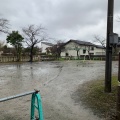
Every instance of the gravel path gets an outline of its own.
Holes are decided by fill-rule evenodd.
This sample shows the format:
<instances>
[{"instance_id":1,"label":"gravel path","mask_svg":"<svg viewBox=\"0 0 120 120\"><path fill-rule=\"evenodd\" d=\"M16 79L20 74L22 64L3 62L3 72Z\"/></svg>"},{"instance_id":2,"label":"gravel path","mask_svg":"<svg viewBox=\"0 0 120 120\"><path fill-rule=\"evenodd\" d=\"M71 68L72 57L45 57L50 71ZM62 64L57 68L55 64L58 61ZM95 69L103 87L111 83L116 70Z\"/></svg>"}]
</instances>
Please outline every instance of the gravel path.
<instances>
[{"instance_id":1,"label":"gravel path","mask_svg":"<svg viewBox=\"0 0 120 120\"><path fill-rule=\"evenodd\" d=\"M100 77L104 77L105 64L102 60L102 62L98 61L85 61L87 62L79 61L65 61L63 62L43 62L35 63L29 64L31 63L17 64L4 64L6 65L1 64L0 67L0 98L25 92L26 91L30 91L34 89L39 89L42 97L43 104L44 116L45 120L101 120L101 119L94 115L90 110L86 109L79 103L80 104L75 103L73 99L72 100L72 95L76 90L80 84L84 82L96 79L99 79ZM2 103L0 103L0 120L26 120L30 119L30 102L31 96L26 96L28 97L24 97L17 99L13 100ZM117 62L113 62L113 74L117 74L118 65Z\"/></svg>"}]
</instances>

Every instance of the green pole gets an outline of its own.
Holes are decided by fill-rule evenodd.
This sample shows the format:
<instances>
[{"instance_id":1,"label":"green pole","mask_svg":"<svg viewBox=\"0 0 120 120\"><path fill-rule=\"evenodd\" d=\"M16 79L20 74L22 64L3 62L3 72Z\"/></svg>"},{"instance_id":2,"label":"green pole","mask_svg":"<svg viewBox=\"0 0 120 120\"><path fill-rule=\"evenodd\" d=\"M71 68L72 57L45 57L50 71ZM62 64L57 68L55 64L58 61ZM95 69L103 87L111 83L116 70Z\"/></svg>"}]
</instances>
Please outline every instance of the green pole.
<instances>
[{"instance_id":1,"label":"green pole","mask_svg":"<svg viewBox=\"0 0 120 120\"><path fill-rule=\"evenodd\" d=\"M44 120L43 114L42 103L41 97L39 93L34 93L32 94L31 107L31 120L34 120L35 118L35 107L37 109L38 113L38 119L36 120Z\"/></svg>"},{"instance_id":2,"label":"green pole","mask_svg":"<svg viewBox=\"0 0 120 120\"><path fill-rule=\"evenodd\" d=\"M34 115L35 109L35 105L34 107L35 103L35 93L32 94L31 105L31 120L33 120L35 117L35 113Z\"/></svg>"}]
</instances>

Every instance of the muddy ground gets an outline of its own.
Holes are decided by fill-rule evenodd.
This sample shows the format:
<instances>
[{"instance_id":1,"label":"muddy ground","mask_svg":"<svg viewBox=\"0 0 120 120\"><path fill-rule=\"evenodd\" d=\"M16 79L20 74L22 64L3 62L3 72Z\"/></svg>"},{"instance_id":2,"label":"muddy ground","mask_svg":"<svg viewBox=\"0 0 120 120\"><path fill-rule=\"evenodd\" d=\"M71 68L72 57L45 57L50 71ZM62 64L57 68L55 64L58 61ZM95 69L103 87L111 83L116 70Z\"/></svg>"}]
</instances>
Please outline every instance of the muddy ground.
<instances>
[{"instance_id":1,"label":"muddy ground","mask_svg":"<svg viewBox=\"0 0 120 120\"><path fill-rule=\"evenodd\" d=\"M34 89L39 89L42 97L43 105L44 116L45 120L102 120L102 118L98 118L96 114L95 116L89 109L84 108L80 102L76 104L73 98L72 100L72 96L74 92L78 89L78 86L87 81L94 80L98 80L102 77L104 77L105 67L105 62L101 61L85 61L87 62L79 61L64 61L62 62L42 62L36 63L8 64L1 64L0 67L0 98L2 98L8 96L14 95L25 92L30 91ZM30 118L30 103L31 95L28 96L13 100L0 103L0 120L29 120ZM113 74L117 74L118 65L117 62L113 62Z\"/></svg>"}]
</instances>

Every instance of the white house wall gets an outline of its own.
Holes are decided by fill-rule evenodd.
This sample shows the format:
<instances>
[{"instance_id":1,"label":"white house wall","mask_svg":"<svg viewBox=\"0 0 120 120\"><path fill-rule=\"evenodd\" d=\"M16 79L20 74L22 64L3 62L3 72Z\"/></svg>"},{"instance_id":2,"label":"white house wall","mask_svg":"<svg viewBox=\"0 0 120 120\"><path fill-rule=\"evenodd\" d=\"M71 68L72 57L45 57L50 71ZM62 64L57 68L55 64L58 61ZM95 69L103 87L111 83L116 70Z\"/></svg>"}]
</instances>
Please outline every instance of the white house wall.
<instances>
[{"instance_id":1,"label":"white house wall","mask_svg":"<svg viewBox=\"0 0 120 120\"><path fill-rule=\"evenodd\" d=\"M70 55L68 56L77 56L77 51L73 50L69 50L67 53Z\"/></svg>"},{"instance_id":2,"label":"white house wall","mask_svg":"<svg viewBox=\"0 0 120 120\"><path fill-rule=\"evenodd\" d=\"M105 53L104 49L100 48L97 48L93 46L91 46L79 45L73 42L71 42L67 44L63 47L65 47L64 51L61 52L61 56L66 56L66 53L68 53L68 56L77 56L77 51L73 49L75 49L75 45L76 46L81 49L79 51L79 56L82 55L89 55L88 51L90 48L90 53L92 53L94 55L105 55ZM86 49L86 53L83 53L83 49ZM94 47L94 50L91 50L92 47Z\"/></svg>"},{"instance_id":3,"label":"white house wall","mask_svg":"<svg viewBox=\"0 0 120 120\"><path fill-rule=\"evenodd\" d=\"M80 49L78 53L80 55L78 56L83 55L88 55L88 51L87 51L89 48L90 47L86 46L81 45L81 46L73 42L68 43L66 46L65 44L65 49L62 53L61 51L61 56L66 56L66 54L67 52L69 56L77 56L77 51L73 49L75 49L75 47L76 47ZM88 49L86 51L86 53L83 53L83 49Z\"/></svg>"},{"instance_id":4,"label":"white house wall","mask_svg":"<svg viewBox=\"0 0 120 120\"><path fill-rule=\"evenodd\" d=\"M105 50L101 48L96 48L95 46L94 51L94 55L105 55Z\"/></svg>"},{"instance_id":5,"label":"white house wall","mask_svg":"<svg viewBox=\"0 0 120 120\"><path fill-rule=\"evenodd\" d=\"M46 53L46 48L51 47L51 46L41 43L41 45L42 53Z\"/></svg>"}]
</instances>

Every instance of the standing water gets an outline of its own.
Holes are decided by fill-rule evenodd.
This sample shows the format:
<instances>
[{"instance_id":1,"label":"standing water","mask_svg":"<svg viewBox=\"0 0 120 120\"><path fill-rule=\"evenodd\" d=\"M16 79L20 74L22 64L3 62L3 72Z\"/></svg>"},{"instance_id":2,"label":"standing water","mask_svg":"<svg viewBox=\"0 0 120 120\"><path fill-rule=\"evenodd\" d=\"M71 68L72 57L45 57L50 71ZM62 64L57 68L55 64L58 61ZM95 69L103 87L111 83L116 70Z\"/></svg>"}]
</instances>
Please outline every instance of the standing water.
<instances>
[{"instance_id":1,"label":"standing water","mask_svg":"<svg viewBox=\"0 0 120 120\"><path fill-rule=\"evenodd\" d=\"M89 61L85 62L79 61L66 61L62 62L40 62L36 63L12 64L1 64L0 67L0 98L1 98L29 91L36 89L40 90L41 96L42 96L43 106L44 116L45 120L99 120L101 119L94 115L91 111L86 109L79 103L79 105L75 103L71 96L81 84L87 81L94 80L98 78L99 77L104 77L105 67L105 63L103 62L95 62ZM0 103L0 120L26 120L30 119L30 104L31 96L26 96L28 97L24 97L17 99ZM117 72L117 64L115 61L113 64L113 73L116 74Z\"/></svg>"}]
</instances>

